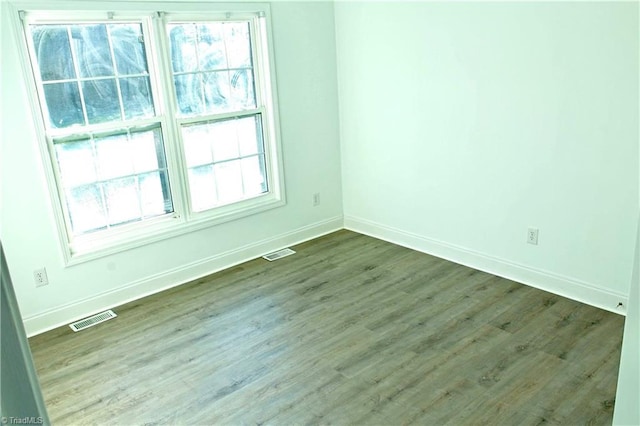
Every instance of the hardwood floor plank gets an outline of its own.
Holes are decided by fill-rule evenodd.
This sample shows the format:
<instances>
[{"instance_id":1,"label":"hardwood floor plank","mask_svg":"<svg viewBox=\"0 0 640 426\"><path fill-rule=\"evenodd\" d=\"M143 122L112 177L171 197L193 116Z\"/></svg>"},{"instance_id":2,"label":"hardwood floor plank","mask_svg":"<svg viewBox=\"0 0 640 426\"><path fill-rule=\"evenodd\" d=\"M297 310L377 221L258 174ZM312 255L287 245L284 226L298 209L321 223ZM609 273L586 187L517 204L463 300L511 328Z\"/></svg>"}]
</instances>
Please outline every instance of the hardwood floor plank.
<instances>
[{"instance_id":1,"label":"hardwood floor plank","mask_svg":"<svg viewBox=\"0 0 640 426\"><path fill-rule=\"evenodd\" d=\"M119 317L75 334L66 326L29 339L49 412L54 424L177 424L238 425L247 424L468 425L611 424L624 319L620 316L482 272L352 232L343 230L293 247L297 254L272 262L257 259L116 308Z\"/></svg>"}]
</instances>

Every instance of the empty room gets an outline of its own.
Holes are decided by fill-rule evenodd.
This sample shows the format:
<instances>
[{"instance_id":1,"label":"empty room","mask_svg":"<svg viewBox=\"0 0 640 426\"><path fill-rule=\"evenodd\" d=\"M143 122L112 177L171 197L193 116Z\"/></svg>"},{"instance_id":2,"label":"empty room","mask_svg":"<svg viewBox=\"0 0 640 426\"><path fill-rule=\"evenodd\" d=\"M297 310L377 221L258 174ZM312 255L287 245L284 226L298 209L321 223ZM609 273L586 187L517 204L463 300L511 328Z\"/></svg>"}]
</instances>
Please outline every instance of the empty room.
<instances>
[{"instance_id":1,"label":"empty room","mask_svg":"<svg viewBox=\"0 0 640 426\"><path fill-rule=\"evenodd\" d=\"M404 1L268 1L1 1L0 236L2 243L2 419L6 424L288 424L397 425L640 424L639 373L640 26L638 2Z\"/></svg>"}]
</instances>

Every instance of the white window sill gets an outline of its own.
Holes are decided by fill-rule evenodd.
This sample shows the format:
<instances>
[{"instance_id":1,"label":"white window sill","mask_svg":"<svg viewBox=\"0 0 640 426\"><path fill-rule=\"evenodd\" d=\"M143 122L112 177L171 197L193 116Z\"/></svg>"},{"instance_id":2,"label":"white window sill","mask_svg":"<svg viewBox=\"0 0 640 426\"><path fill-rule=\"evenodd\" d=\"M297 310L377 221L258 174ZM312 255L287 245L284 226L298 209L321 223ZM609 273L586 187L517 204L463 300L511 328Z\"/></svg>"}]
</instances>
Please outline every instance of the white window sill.
<instances>
[{"instance_id":1,"label":"white window sill","mask_svg":"<svg viewBox=\"0 0 640 426\"><path fill-rule=\"evenodd\" d=\"M115 231L109 234L98 234L84 238L79 238L64 247L65 261L65 266L71 266L164 240L200 230L283 206L286 202L283 196L279 197L273 194L265 194L265 195L241 202L194 214L189 218L182 217L178 214L172 214L159 218L148 224L133 224L129 226L125 225L122 230Z\"/></svg>"}]
</instances>

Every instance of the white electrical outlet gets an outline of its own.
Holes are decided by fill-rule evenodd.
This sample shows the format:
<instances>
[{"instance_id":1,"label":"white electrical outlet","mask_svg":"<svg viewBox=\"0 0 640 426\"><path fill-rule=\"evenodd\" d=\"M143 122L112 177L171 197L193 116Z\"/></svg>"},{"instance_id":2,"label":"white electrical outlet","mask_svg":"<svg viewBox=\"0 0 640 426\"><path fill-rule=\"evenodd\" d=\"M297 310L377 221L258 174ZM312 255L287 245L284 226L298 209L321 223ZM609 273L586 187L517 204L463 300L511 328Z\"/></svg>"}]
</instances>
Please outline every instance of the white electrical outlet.
<instances>
[{"instance_id":1,"label":"white electrical outlet","mask_svg":"<svg viewBox=\"0 0 640 426\"><path fill-rule=\"evenodd\" d=\"M313 196L313 206L317 206L320 205L320 193L314 193Z\"/></svg>"},{"instance_id":2,"label":"white electrical outlet","mask_svg":"<svg viewBox=\"0 0 640 426\"><path fill-rule=\"evenodd\" d=\"M535 245L539 244L538 243L538 238L539 230L536 228L528 228L527 239L527 243Z\"/></svg>"},{"instance_id":3,"label":"white electrical outlet","mask_svg":"<svg viewBox=\"0 0 640 426\"><path fill-rule=\"evenodd\" d=\"M47 275L46 270L44 267L39 269L34 270L33 274L36 287L39 287L44 286L49 284L48 278Z\"/></svg>"}]
</instances>

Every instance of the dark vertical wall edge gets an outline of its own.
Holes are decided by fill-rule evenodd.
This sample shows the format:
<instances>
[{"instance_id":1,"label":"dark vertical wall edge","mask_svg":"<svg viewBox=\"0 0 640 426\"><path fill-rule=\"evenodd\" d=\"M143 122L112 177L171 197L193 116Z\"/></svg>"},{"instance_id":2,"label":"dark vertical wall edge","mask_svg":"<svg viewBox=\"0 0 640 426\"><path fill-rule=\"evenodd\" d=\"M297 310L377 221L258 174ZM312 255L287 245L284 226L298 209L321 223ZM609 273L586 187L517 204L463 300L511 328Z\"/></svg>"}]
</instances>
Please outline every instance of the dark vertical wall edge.
<instances>
[{"instance_id":1,"label":"dark vertical wall edge","mask_svg":"<svg viewBox=\"0 0 640 426\"><path fill-rule=\"evenodd\" d=\"M0 408L3 424L50 424L27 338L14 291L4 252L0 242L1 301L0 372Z\"/></svg>"}]
</instances>

